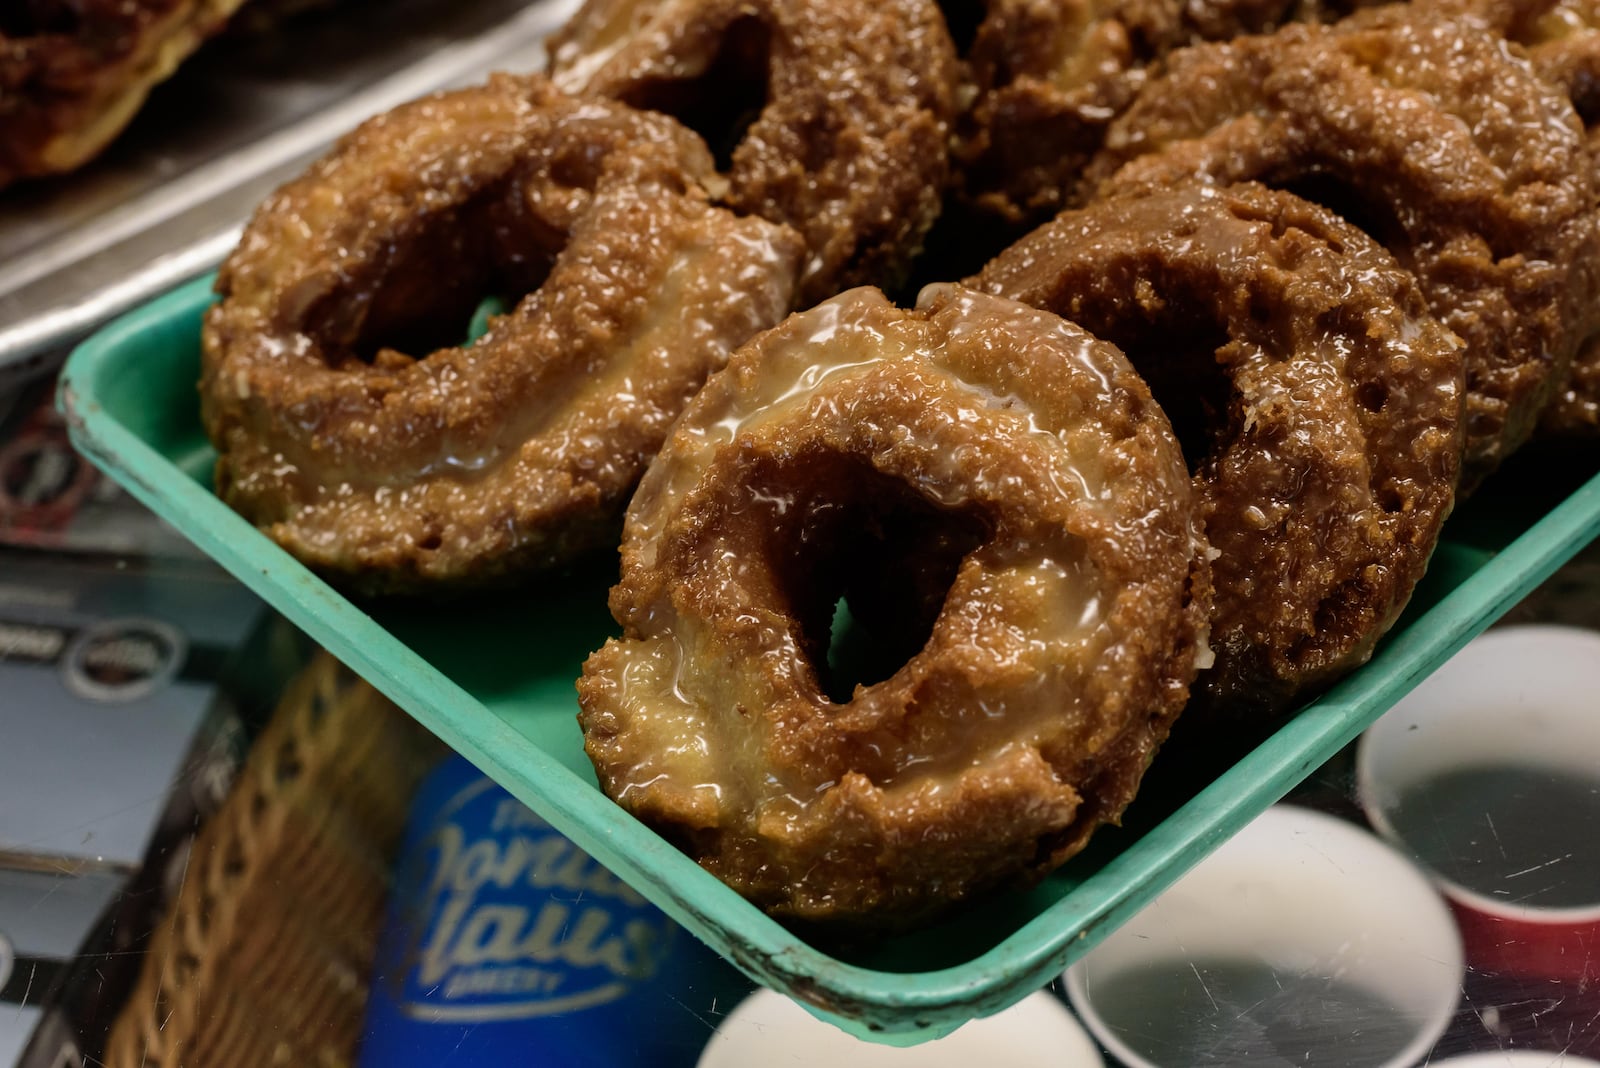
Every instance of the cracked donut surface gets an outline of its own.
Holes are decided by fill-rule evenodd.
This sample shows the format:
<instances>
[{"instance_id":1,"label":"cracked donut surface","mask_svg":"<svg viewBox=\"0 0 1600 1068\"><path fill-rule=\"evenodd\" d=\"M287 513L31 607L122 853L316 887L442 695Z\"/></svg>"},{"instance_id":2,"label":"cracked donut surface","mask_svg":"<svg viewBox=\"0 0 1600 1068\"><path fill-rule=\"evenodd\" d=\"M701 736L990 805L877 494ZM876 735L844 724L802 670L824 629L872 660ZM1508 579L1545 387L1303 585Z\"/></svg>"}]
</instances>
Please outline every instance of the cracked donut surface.
<instances>
[{"instance_id":1,"label":"cracked donut surface","mask_svg":"<svg viewBox=\"0 0 1600 1068\"><path fill-rule=\"evenodd\" d=\"M1364 234L1308 201L1251 184L1224 189L1191 183L1171 190L1113 197L1062 215L1007 250L970 283L978 288L1056 312L1124 349L1165 408L1187 450L1214 559L1215 606L1210 639L1217 663L1197 684L1197 701L1218 715L1259 716L1279 713L1361 663L1399 613L1424 570L1453 501L1460 461L1462 345L1429 314L1413 277Z\"/></svg>"},{"instance_id":2,"label":"cracked donut surface","mask_svg":"<svg viewBox=\"0 0 1600 1068\"><path fill-rule=\"evenodd\" d=\"M557 563L615 537L628 494L685 402L734 347L788 313L802 249L794 232L758 219L741 219L709 204L700 183L714 172L700 140L671 120L604 101L567 98L542 79L500 76L481 87L424 98L369 121L260 208L218 277L219 302L204 320L201 388L203 424L217 450L218 495L301 560L349 585L374 591L475 582ZM493 292L522 298L474 343L456 346L479 299Z\"/></svg>"},{"instance_id":3,"label":"cracked donut surface","mask_svg":"<svg viewBox=\"0 0 1600 1068\"><path fill-rule=\"evenodd\" d=\"M724 203L732 209L792 226L806 237L809 253L801 281L801 304L810 304L858 284L893 286L902 278L939 210L948 171L948 133L955 112L956 60L951 40L933 0L660 0L590 0L550 41L551 75L561 86L676 115L706 135L726 162Z\"/></svg>"},{"instance_id":4,"label":"cracked donut surface","mask_svg":"<svg viewBox=\"0 0 1600 1068\"><path fill-rule=\"evenodd\" d=\"M630 508L612 610L625 631L587 661L579 688L587 750L607 793L748 898L775 914L831 924L909 923L1004 880L1045 872L1081 848L1098 825L1117 819L1183 702L1204 650L1209 575L1181 452L1149 390L1115 350L1052 315L954 286L933 286L909 313L869 289L853 290L792 318L743 347L693 401L645 478ZM928 607L903 662L877 681L829 687L829 622L840 599L870 611L895 558L928 554L938 581L908 582L902 601Z\"/></svg>"}]
</instances>

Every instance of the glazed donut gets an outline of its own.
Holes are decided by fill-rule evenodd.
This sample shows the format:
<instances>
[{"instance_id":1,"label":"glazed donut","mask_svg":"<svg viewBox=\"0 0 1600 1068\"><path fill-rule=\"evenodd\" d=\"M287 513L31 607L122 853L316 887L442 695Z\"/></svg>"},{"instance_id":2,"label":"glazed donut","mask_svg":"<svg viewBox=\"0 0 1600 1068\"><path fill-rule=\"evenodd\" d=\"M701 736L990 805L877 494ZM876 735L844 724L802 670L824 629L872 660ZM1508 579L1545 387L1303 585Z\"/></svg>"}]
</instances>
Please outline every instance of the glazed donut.
<instances>
[{"instance_id":1,"label":"glazed donut","mask_svg":"<svg viewBox=\"0 0 1600 1068\"><path fill-rule=\"evenodd\" d=\"M1585 125L1591 174L1600 186L1600 1L1587 0L1482 0L1470 6L1525 50L1538 73L1566 93ZM1600 253L1591 253L1585 266L1592 277L1585 338L1568 373L1539 422L1544 434L1561 437L1592 437L1600 434L1600 276Z\"/></svg>"},{"instance_id":2,"label":"glazed donut","mask_svg":"<svg viewBox=\"0 0 1600 1068\"><path fill-rule=\"evenodd\" d=\"M1547 7L1541 3L1540 18L1512 27L1513 39L1525 46L1538 72L1566 93L1586 126L1586 142L1591 175L1600 189L1600 4L1592 0L1562 0ZM1590 254L1586 267L1591 276L1589 313L1585 318L1588 333L1577 351L1571 369L1541 418L1540 429L1546 436L1592 438L1600 435L1600 252Z\"/></svg>"},{"instance_id":3,"label":"glazed donut","mask_svg":"<svg viewBox=\"0 0 1600 1068\"><path fill-rule=\"evenodd\" d=\"M1200 41L1223 39L1270 29L1292 14L1290 0L987 0L967 61L972 106L962 120L956 149L959 195L982 212L1018 226L1038 225L1070 203L1085 166L1099 149L1111 120L1128 107L1148 79L1151 65L1175 49Z\"/></svg>"},{"instance_id":4,"label":"glazed donut","mask_svg":"<svg viewBox=\"0 0 1600 1068\"><path fill-rule=\"evenodd\" d=\"M1361 12L1333 29L1291 25L1273 35L1193 48L1171 56L1166 73L1111 127L1104 150L1087 171L1087 189L1163 187L1191 175L1219 184L1255 180L1322 201L1361 225L1415 274L1436 316L1467 342L1467 399L1463 490L1471 488L1529 436L1542 409L1564 377L1584 332L1590 282L1581 265L1595 246L1594 186L1572 106L1477 22L1428 18L1402 8Z\"/></svg>"},{"instance_id":5,"label":"glazed donut","mask_svg":"<svg viewBox=\"0 0 1600 1068\"><path fill-rule=\"evenodd\" d=\"M1211 545L1216 596L1210 638L1217 665L1201 677L1196 701L1222 717L1266 717L1284 710L1364 661L1406 603L1451 508L1459 465L1462 358L1460 341L1431 316L1411 275L1362 233L1309 201L1247 183L1227 190L1192 184L1142 195L1115 196L1063 214L995 259L973 282L978 288L1058 313L1122 348L1151 385L1185 445Z\"/></svg>"},{"instance_id":6,"label":"glazed donut","mask_svg":"<svg viewBox=\"0 0 1600 1068\"><path fill-rule=\"evenodd\" d=\"M625 633L589 658L578 686L587 748L605 792L752 901L777 915L839 925L908 923L1008 878L1045 872L1081 848L1097 825L1117 820L1179 709L1201 659L1208 588L1204 546L1177 442L1146 387L1115 350L1051 315L948 285L929 287L914 312L896 309L876 290L856 289L793 317L744 346L691 403L629 505L621 577L610 604ZM829 622L837 601L883 562L932 549L942 568L937 610L903 662L851 686L828 681Z\"/></svg>"},{"instance_id":7,"label":"glazed donut","mask_svg":"<svg viewBox=\"0 0 1600 1068\"><path fill-rule=\"evenodd\" d=\"M554 564L615 536L628 495L688 397L737 345L787 313L803 247L791 230L710 207L699 184L715 175L700 140L673 121L608 102L567 98L542 79L499 76L482 87L427 97L369 121L261 206L217 279L222 300L205 318L201 415L217 452L218 495L302 561L359 589L390 590L442 583L480 583L498 575ZM477 342L456 348L473 305L488 292L528 294Z\"/></svg>"},{"instance_id":8,"label":"glazed donut","mask_svg":"<svg viewBox=\"0 0 1600 1068\"><path fill-rule=\"evenodd\" d=\"M0 189L19 179L71 171L99 153L131 120L155 85L167 78L200 43L220 29L243 0L23 0L7 3L0 13Z\"/></svg>"},{"instance_id":9,"label":"glazed donut","mask_svg":"<svg viewBox=\"0 0 1600 1068\"><path fill-rule=\"evenodd\" d=\"M904 274L938 212L948 172L948 129L955 110L956 65L953 48L933 0L884 0L872 3L830 0L590 0L549 43L552 78L565 89L593 93L672 114L703 133L726 164L726 206L791 226L803 234L810 249L801 284L801 303L808 305L856 284L894 285Z\"/></svg>"}]
</instances>

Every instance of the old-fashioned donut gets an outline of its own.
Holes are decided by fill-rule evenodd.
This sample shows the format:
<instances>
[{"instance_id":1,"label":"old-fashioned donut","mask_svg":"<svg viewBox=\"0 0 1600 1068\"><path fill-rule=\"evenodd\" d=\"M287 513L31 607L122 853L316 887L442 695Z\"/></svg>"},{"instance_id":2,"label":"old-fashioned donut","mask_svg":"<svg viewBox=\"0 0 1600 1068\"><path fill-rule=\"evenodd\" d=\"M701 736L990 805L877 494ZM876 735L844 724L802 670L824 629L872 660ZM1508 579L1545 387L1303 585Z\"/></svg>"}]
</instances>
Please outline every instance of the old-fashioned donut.
<instances>
[{"instance_id":1,"label":"old-fashioned donut","mask_svg":"<svg viewBox=\"0 0 1600 1068\"><path fill-rule=\"evenodd\" d=\"M1299 9L1289 0L986 0L967 59L972 105L960 124L956 153L958 187L964 201L1011 225L1039 225L1072 202L1086 164L1098 152L1110 122L1131 104L1161 58L1186 45L1265 31L1292 17Z\"/></svg>"},{"instance_id":2,"label":"old-fashioned donut","mask_svg":"<svg viewBox=\"0 0 1600 1068\"><path fill-rule=\"evenodd\" d=\"M1590 281L1581 264L1595 246L1594 188L1578 122L1567 100L1477 20L1427 17L1421 10L1389 8L1363 12L1332 28L1292 26L1270 35L1190 48L1169 58L1167 70L1113 126L1087 177L1088 188L1163 187L1188 176L1223 184L1251 180L1296 191L1326 204L1361 226L1415 273L1434 313L1468 344L1464 488L1473 486L1530 435L1543 408L1565 376L1587 325Z\"/></svg>"},{"instance_id":3,"label":"old-fashioned donut","mask_svg":"<svg viewBox=\"0 0 1600 1068\"><path fill-rule=\"evenodd\" d=\"M1585 126L1591 173L1600 187L1600 3L1595 0L1432 0L1436 3L1465 5L1525 50L1536 71L1567 95ZM1585 309L1586 335L1564 381L1559 385L1540 421L1540 430L1547 435L1563 437L1593 437L1600 434L1600 251L1592 252L1584 268L1591 274L1590 299Z\"/></svg>"},{"instance_id":4,"label":"old-fashioned donut","mask_svg":"<svg viewBox=\"0 0 1600 1068\"><path fill-rule=\"evenodd\" d=\"M796 919L844 924L909 922L1014 876L1044 872L1081 848L1097 825L1118 819L1179 709L1201 659L1208 594L1204 547L1180 450L1147 388L1116 351L1052 315L949 285L928 288L915 311L898 310L874 289L853 290L792 318L743 347L691 403L631 503L612 610L625 632L588 659L579 687L587 749L607 793L762 908ZM829 677L829 621L841 596L852 606L866 576L868 602L883 594L882 565L910 554L933 561L898 599L935 607L908 643L884 637L907 658L849 686Z\"/></svg>"},{"instance_id":5,"label":"old-fashioned donut","mask_svg":"<svg viewBox=\"0 0 1600 1068\"><path fill-rule=\"evenodd\" d=\"M635 106L669 112L702 132L725 163L727 207L792 226L806 237L809 253L801 284L801 303L809 304L859 284L893 285L902 277L938 211L948 170L948 132L955 110L956 67L953 47L933 0L659 0L591 0L550 40L551 76L564 88L614 97Z\"/></svg>"},{"instance_id":6,"label":"old-fashioned donut","mask_svg":"<svg viewBox=\"0 0 1600 1068\"><path fill-rule=\"evenodd\" d=\"M758 219L741 219L708 204L700 183L715 176L702 142L672 120L605 101L567 98L542 79L499 76L484 86L421 99L368 122L260 208L217 280L221 301L204 322L202 393L204 427L218 450L217 490L227 502L307 564L360 588L384 590L440 583L469 583L561 561L616 534L627 496L685 401L738 344L788 313L802 249L798 234ZM492 292L522 299L477 342L458 347L474 304Z\"/></svg>"},{"instance_id":7,"label":"old-fashioned donut","mask_svg":"<svg viewBox=\"0 0 1600 1068\"><path fill-rule=\"evenodd\" d=\"M219 30L244 0L10 0L0 8L0 189L18 179L71 171L99 153L131 120L154 86L166 78L207 38Z\"/></svg>"},{"instance_id":8,"label":"old-fashioned donut","mask_svg":"<svg viewBox=\"0 0 1600 1068\"><path fill-rule=\"evenodd\" d=\"M1250 184L1227 189L1192 184L1146 194L1111 197L1061 216L1005 251L974 280L976 287L1056 312L1123 348L1169 414L1190 459L1211 545L1216 596L1210 641L1218 662L1197 684L1198 695L1216 715L1259 716L1280 712L1365 660L1410 597L1453 502L1459 463L1462 357L1460 341L1431 316L1412 276L1361 232L1306 200Z\"/></svg>"}]
</instances>

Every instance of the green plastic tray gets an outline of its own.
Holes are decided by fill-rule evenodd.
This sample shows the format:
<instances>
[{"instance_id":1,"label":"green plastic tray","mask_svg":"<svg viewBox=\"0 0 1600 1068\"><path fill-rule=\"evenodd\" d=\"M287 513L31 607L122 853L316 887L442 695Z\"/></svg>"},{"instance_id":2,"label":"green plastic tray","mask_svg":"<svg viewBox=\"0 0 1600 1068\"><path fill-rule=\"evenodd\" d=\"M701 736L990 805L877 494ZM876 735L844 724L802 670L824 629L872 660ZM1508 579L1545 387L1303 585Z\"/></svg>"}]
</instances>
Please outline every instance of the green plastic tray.
<instances>
[{"instance_id":1,"label":"green plastic tray","mask_svg":"<svg viewBox=\"0 0 1600 1068\"><path fill-rule=\"evenodd\" d=\"M59 398L77 447L129 490L410 713L749 975L860 1036L905 1045L938 1036L972 1017L993 1013L1043 985L1230 835L1345 745L1392 703L1600 531L1600 482L1594 457L1533 462L1505 471L1456 515L1407 616L1368 665L1271 733L1252 738L1179 731L1163 751L1121 828L1103 829L1086 852L1036 887L977 902L925 930L866 946L820 948L759 912L600 794L582 749L573 684L583 658L614 630L604 603L611 569L599 568L500 596L446 606L353 602L310 573L213 497L209 485L212 455L197 420L198 333L210 281L201 279L113 323L78 349L62 376Z\"/></svg>"}]
</instances>

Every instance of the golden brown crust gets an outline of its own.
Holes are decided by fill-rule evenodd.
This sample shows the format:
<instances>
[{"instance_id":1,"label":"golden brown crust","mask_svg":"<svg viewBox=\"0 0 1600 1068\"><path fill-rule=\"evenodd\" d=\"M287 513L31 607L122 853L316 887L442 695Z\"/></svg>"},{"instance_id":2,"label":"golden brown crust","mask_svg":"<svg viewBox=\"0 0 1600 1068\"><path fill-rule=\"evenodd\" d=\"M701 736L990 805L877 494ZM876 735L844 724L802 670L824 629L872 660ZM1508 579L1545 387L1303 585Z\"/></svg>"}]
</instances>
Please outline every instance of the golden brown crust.
<instances>
[{"instance_id":1,"label":"golden brown crust","mask_svg":"<svg viewBox=\"0 0 1600 1068\"><path fill-rule=\"evenodd\" d=\"M1557 437L1592 438L1600 435L1600 335L1590 335L1576 357L1568 376L1541 420L1540 429L1542 433Z\"/></svg>"},{"instance_id":2,"label":"golden brown crust","mask_svg":"<svg viewBox=\"0 0 1600 1068\"><path fill-rule=\"evenodd\" d=\"M470 583L563 560L614 534L627 495L687 398L739 343L786 313L802 248L792 231L711 207L698 184L712 173L701 142L674 122L607 102L565 97L540 78L500 77L485 86L424 98L368 122L260 208L218 278L222 300L205 319L202 390L204 426L218 450L217 491L229 503L306 563L364 589L395 589L433 583ZM473 345L452 348L477 300L490 292L529 294ZM443 345L417 359L388 345Z\"/></svg>"},{"instance_id":3,"label":"golden brown crust","mask_svg":"<svg viewBox=\"0 0 1600 1068\"><path fill-rule=\"evenodd\" d=\"M962 121L956 152L960 193L967 202L1016 226L1038 225L1072 202L1083 168L1099 149L1111 121L1131 104L1160 58L1185 45L1269 30L1295 13L1290 0L988 0L968 60L973 105Z\"/></svg>"},{"instance_id":4,"label":"golden brown crust","mask_svg":"<svg viewBox=\"0 0 1600 1068\"><path fill-rule=\"evenodd\" d=\"M933 0L662 0L590 0L549 43L552 76L559 85L674 114L702 130L730 160L726 204L733 209L792 226L806 237L810 254L801 284L801 303L809 304L857 284L894 285L901 279L938 211L948 169L948 132L955 110L956 65L953 47Z\"/></svg>"},{"instance_id":5,"label":"golden brown crust","mask_svg":"<svg viewBox=\"0 0 1600 1068\"><path fill-rule=\"evenodd\" d=\"M242 0L23 0L17 9L0 13L0 189L18 179L71 171L101 151L130 121L153 86L166 78L203 40L220 29Z\"/></svg>"},{"instance_id":6,"label":"golden brown crust","mask_svg":"<svg viewBox=\"0 0 1600 1068\"><path fill-rule=\"evenodd\" d=\"M1332 29L1292 25L1274 35L1192 48L1170 58L1167 72L1117 121L1085 181L1094 190L1115 174L1115 187L1161 187L1191 176L1220 184L1256 180L1327 200L1357 219L1417 277L1434 313L1466 341L1468 388L1463 485L1474 485L1529 436L1544 405L1562 380L1586 328L1589 276L1580 266L1595 246L1594 185L1572 107L1478 22L1426 17L1419 12L1391 8L1364 12Z\"/></svg>"},{"instance_id":7,"label":"golden brown crust","mask_svg":"<svg viewBox=\"0 0 1600 1068\"><path fill-rule=\"evenodd\" d=\"M1261 715L1279 712L1367 659L1376 641L1398 615L1420 577L1451 504L1460 460L1461 343L1430 316L1411 276L1363 234L1307 201L1250 184L1224 190L1192 184L1146 195L1113 197L1062 215L994 260L975 281L976 287L1056 312L1123 348L1153 387L1188 449L1209 539L1217 552L1211 642L1218 663L1199 682L1205 701L1215 713Z\"/></svg>"},{"instance_id":8,"label":"golden brown crust","mask_svg":"<svg viewBox=\"0 0 1600 1068\"><path fill-rule=\"evenodd\" d=\"M1585 125L1591 175L1600 187L1600 3L1595 0L1432 0L1442 4L1461 4L1478 14L1524 49L1538 72L1567 95ZM1559 386L1540 420L1540 432L1548 436L1590 438L1600 435L1600 251L1591 251L1584 266L1591 276L1589 301L1583 311L1587 334L1564 381Z\"/></svg>"},{"instance_id":9,"label":"golden brown crust","mask_svg":"<svg viewBox=\"0 0 1600 1068\"><path fill-rule=\"evenodd\" d=\"M1053 316L952 286L936 286L911 313L894 308L875 290L853 290L789 320L746 345L693 401L632 501L612 609L625 633L588 659L579 689L587 748L605 791L764 909L794 918L839 924L910 922L1008 878L1047 871L1080 848L1097 825L1116 821L1183 702L1202 650L1209 577L1181 454L1147 388L1116 351ZM882 562L944 544L942 576L928 635L885 680L827 696L828 623L836 602Z\"/></svg>"}]
</instances>

